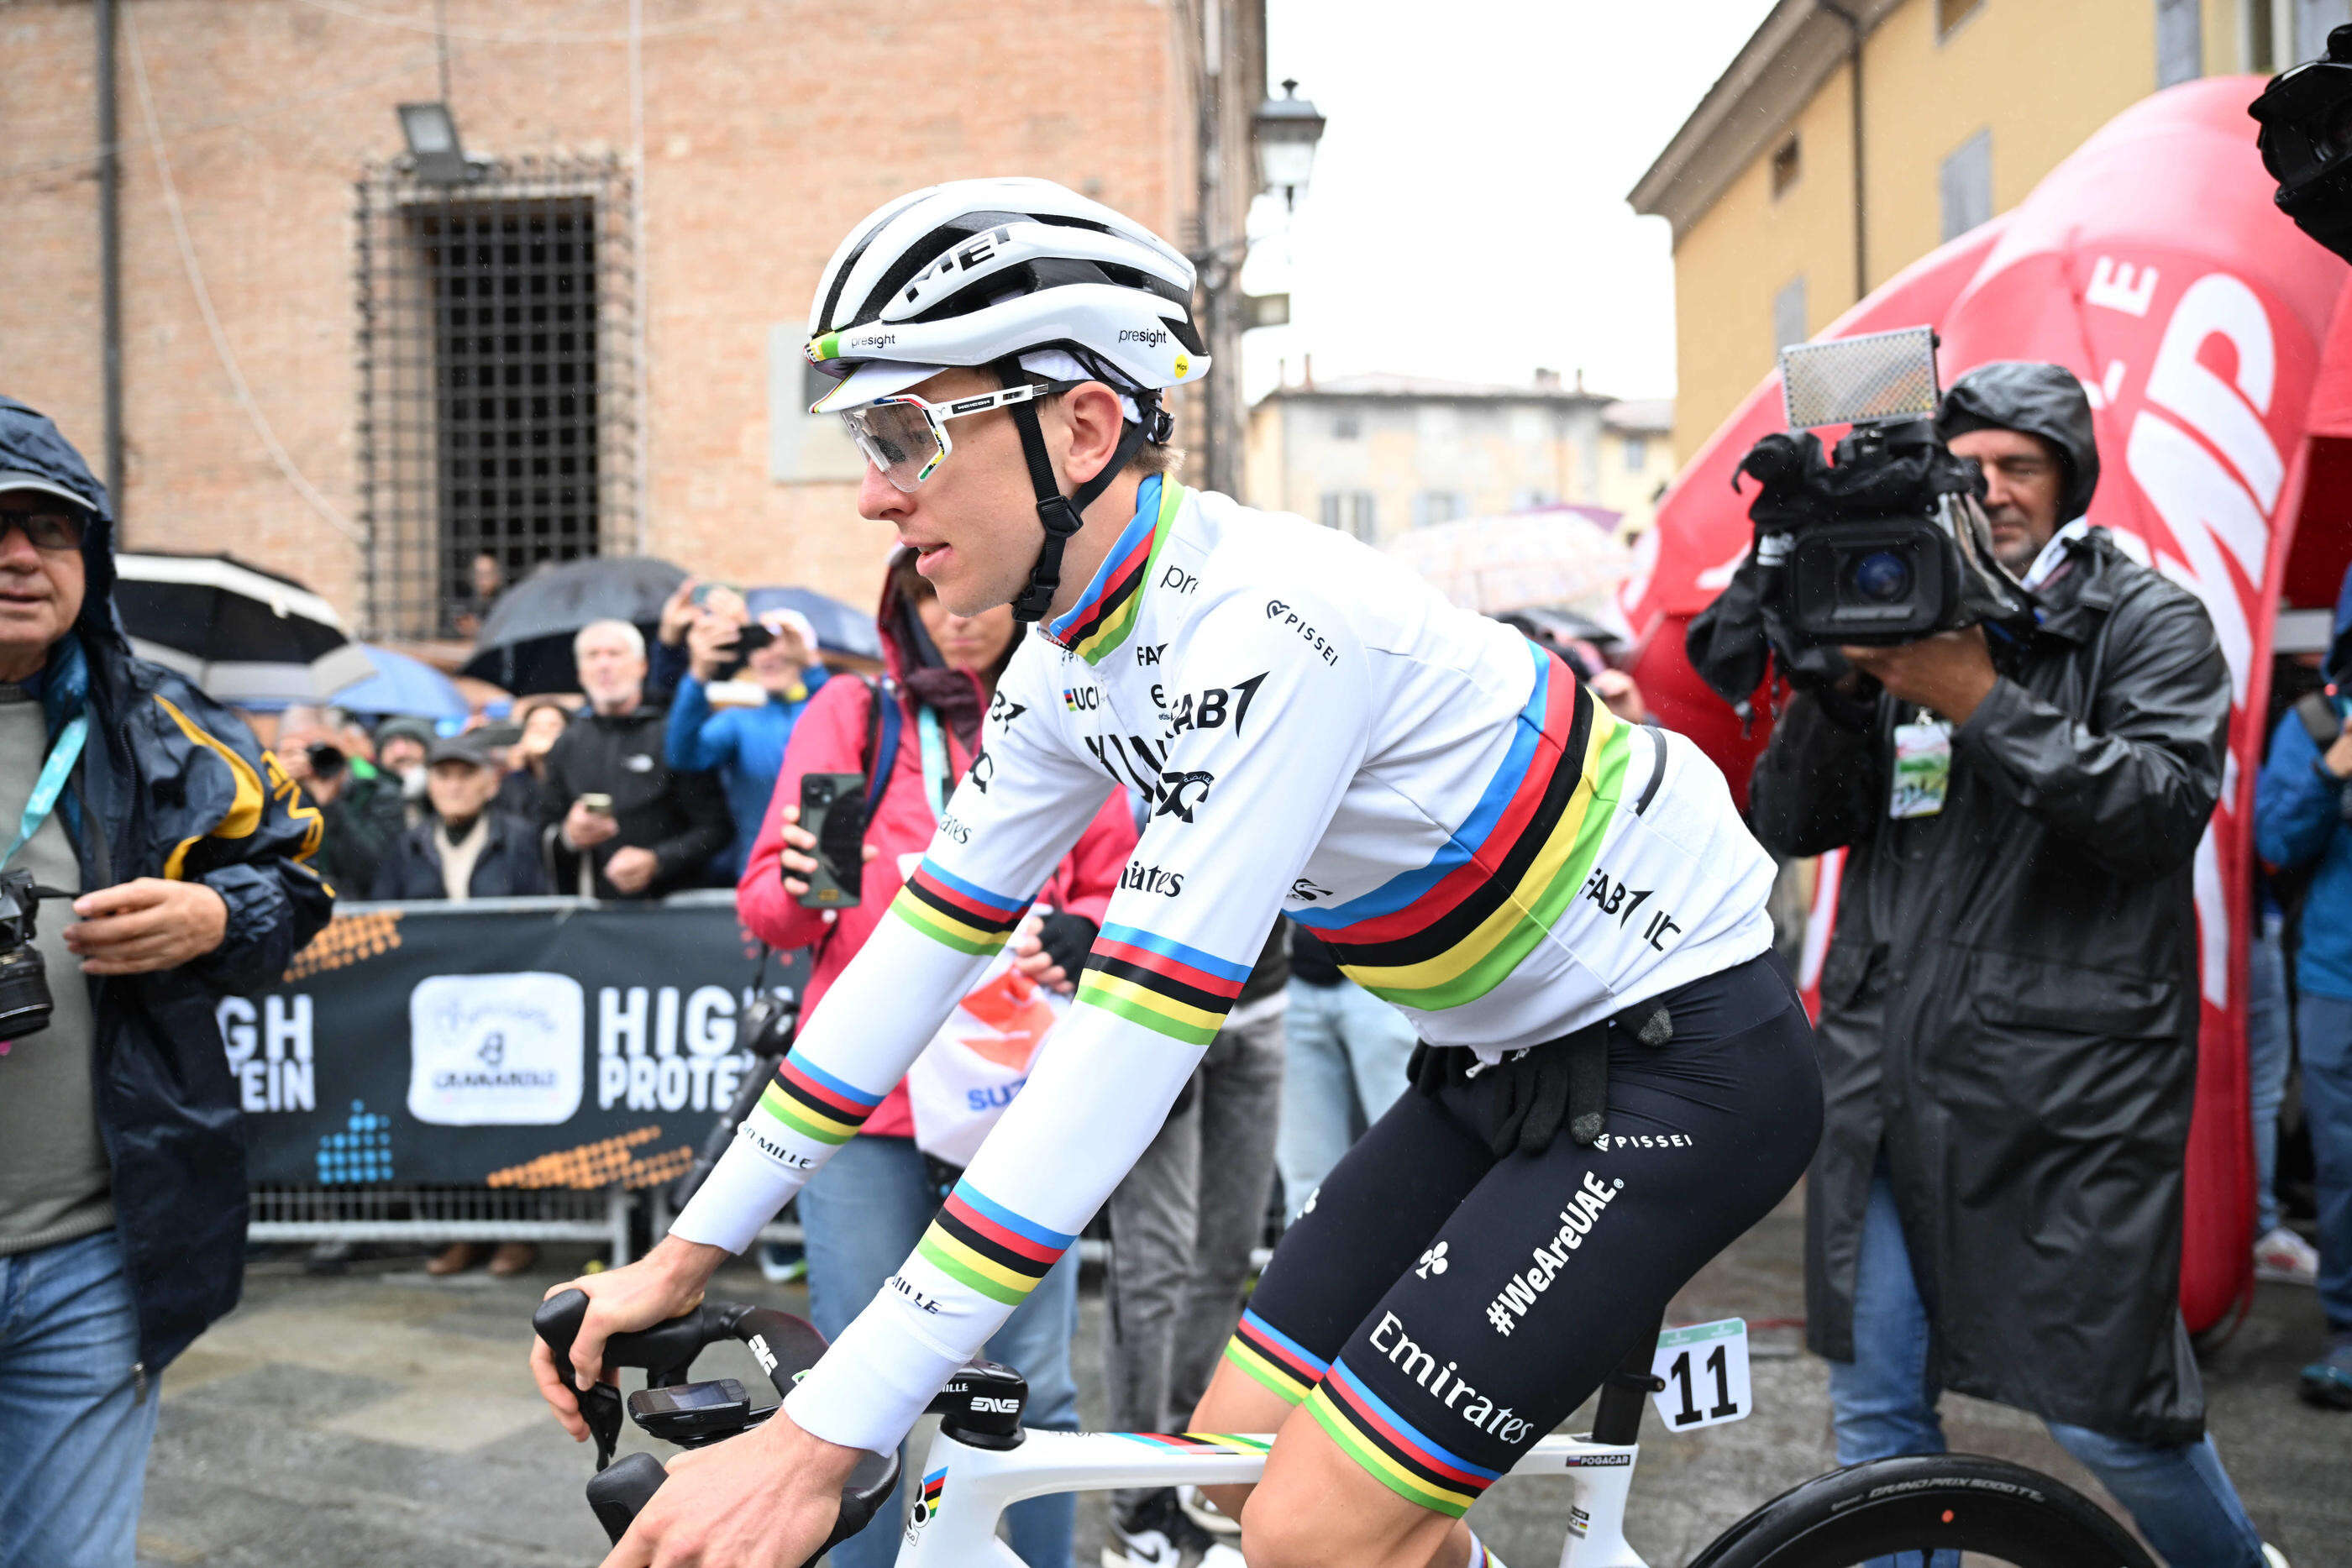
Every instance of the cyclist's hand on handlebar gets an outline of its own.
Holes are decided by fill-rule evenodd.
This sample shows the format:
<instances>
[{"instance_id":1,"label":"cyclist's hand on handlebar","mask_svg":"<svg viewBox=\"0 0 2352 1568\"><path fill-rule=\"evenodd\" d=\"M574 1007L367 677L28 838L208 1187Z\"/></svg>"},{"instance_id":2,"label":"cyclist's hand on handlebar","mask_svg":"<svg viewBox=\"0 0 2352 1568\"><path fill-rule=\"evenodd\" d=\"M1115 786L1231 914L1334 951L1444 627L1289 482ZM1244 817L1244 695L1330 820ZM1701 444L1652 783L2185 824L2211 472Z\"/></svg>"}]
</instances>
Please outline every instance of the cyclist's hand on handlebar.
<instances>
[{"instance_id":1,"label":"cyclist's hand on handlebar","mask_svg":"<svg viewBox=\"0 0 2352 1568\"><path fill-rule=\"evenodd\" d=\"M602 1568L643 1568L690 1563L701 1568L800 1568L828 1539L839 1512L840 1496L859 1457L857 1450L825 1442L803 1432L781 1410L764 1425L743 1435L667 1460L668 1476Z\"/></svg>"},{"instance_id":2,"label":"cyclist's hand on handlebar","mask_svg":"<svg viewBox=\"0 0 2352 1568\"><path fill-rule=\"evenodd\" d=\"M598 1380L615 1381L603 1373L604 1344L612 1334L645 1329L690 1311L702 1301L704 1285L726 1253L720 1249L669 1237L641 1260L621 1268L562 1282L545 1292L546 1299L576 1289L590 1298L585 1318L572 1349L572 1375L580 1387ZM543 1340L533 1337L530 1362L534 1378L559 1421L578 1442L590 1437L573 1394L556 1365L552 1351Z\"/></svg>"}]
</instances>

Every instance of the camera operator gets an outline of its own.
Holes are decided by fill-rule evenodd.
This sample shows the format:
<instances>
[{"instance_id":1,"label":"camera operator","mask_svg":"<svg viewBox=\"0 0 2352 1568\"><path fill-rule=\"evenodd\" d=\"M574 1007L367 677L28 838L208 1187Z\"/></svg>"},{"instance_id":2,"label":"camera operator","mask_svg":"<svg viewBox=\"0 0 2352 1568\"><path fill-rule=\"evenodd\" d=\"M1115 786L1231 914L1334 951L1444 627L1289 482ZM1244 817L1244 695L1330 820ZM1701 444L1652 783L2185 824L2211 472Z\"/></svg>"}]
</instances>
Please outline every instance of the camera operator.
<instances>
[{"instance_id":1,"label":"camera operator","mask_svg":"<svg viewBox=\"0 0 2352 1568\"><path fill-rule=\"evenodd\" d=\"M285 710L273 751L287 776L299 783L319 809L325 826L321 844L310 863L341 895L355 898L365 896L385 858L408 828L400 780L346 750L343 733L320 708L297 706Z\"/></svg>"},{"instance_id":2,"label":"camera operator","mask_svg":"<svg viewBox=\"0 0 2352 1568\"><path fill-rule=\"evenodd\" d=\"M1996 556L2038 595L2037 622L2015 636L1974 626L1896 647L1841 649L1853 669L1833 687L1794 697L1755 773L1749 810L1759 840L1783 856L1850 848L1822 979L1819 1038L1829 1113L1808 1186L1808 1343L1829 1360L1839 1462L1943 1450L1937 1391L1949 1387L2032 1412L2125 1503L2149 1542L2172 1563L2261 1568L2263 1550L2204 1430L2203 1393L2178 1309L2183 1166L2195 1087L2198 1016L2191 860L2221 785L2231 681L2206 612L2190 594L2137 564L2082 517L2099 476L2091 411L2081 384L2061 366L2007 361L1970 371L1946 395L1937 427L1952 452L1982 465Z\"/></svg>"},{"instance_id":3,"label":"camera operator","mask_svg":"<svg viewBox=\"0 0 2352 1568\"><path fill-rule=\"evenodd\" d=\"M304 860L319 844L320 818L237 718L170 672L134 658L114 616L112 527L104 491L47 418L0 397L0 837L8 880L79 895L37 904L37 978L18 960L0 1005L16 1016L0 1030L0 1566L131 1565L161 1371L240 1293L247 1200L243 1134L215 1011L219 996L274 978L331 915L331 894ZM26 1004L37 986L52 1008L44 1022Z\"/></svg>"}]
</instances>

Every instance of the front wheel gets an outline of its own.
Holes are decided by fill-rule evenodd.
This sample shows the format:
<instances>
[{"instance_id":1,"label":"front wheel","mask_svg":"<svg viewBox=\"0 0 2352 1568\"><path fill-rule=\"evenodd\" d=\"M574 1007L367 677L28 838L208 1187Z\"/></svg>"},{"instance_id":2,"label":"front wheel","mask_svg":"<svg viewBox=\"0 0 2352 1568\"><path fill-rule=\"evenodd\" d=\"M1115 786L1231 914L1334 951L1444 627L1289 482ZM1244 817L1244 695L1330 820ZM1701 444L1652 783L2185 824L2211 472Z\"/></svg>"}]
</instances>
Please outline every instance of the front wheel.
<instances>
[{"instance_id":1,"label":"front wheel","mask_svg":"<svg viewBox=\"0 0 2352 1568\"><path fill-rule=\"evenodd\" d=\"M1967 1552L2016 1568L2155 1568L2147 1553L2104 1511L2067 1485L2026 1468L1979 1455L1906 1456L1866 1462L1807 1480L1765 1504L1725 1532L1692 1563L1689 1568L1844 1568L1891 1556L1906 1568L1934 1564L1936 1552Z\"/></svg>"}]
</instances>

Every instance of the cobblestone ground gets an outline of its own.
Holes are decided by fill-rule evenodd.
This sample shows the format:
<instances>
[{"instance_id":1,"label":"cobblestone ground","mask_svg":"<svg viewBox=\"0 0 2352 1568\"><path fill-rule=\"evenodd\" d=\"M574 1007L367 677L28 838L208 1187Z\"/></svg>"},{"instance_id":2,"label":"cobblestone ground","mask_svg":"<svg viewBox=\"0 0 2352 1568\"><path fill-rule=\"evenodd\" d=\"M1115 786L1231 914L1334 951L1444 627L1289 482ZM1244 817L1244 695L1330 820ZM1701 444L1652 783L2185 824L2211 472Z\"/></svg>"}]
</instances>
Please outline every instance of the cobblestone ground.
<instances>
[{"instance_id":1,"label":"cobblestone ground","mask_svg":"<svg viewBox=\"0 0 2352 1568\"><path fill-rule=\"evenodd\" d=\"M543 1416L523 1364L529 1309L549 1283L575 1270L583 1251L551 1249L541 1271L520 1281L428 1280L415 1259L359 1265L342 1279L307 1279L290 1260L257 1265L242 1309L204 1338L169 1373L140 1536L142 1563L244 1568L533 1568L595 1563L604 1543L580 1497L591 1460ZM1798 1351L1800 1220L1791 1204L1704 1271L1675 1305L1673 1322L1743 1315L1752 1323L1757 1414L1744 1421L1675 1437L1650 1430L1634 1488L1629 1536L1657 1568L1685 1563L1734 1519L1831 1463L1823 1365ZM2293 1397L2294 1369L2310 1354L2321 1326L2311 1291L2264 1285L2251 1319L2205 1367L2217 1442L2257 1522L2298 1568L2352 1568L2352 1416L2310 1410ZM1505 1561L1528 1568L1558 1562L1567 1500L1563 1485L1527 1481L1496 1487L1473 1519ZM1952 1446L2042 1468L2097 1497L2096 1485L2027 1416L1957 1397L1945 1406ZM1089 1284L1078 1352L1087 1418L1098 1422L1100 1300ZM722 1274L712 1294L802 1310L805 1298L742 1267ZM1079 1564L1092 1568L1101 1535L1101 1503L1082 1499ZM748 1358L726 1375L758 1377Z\"/></svg>"}]
</instances>

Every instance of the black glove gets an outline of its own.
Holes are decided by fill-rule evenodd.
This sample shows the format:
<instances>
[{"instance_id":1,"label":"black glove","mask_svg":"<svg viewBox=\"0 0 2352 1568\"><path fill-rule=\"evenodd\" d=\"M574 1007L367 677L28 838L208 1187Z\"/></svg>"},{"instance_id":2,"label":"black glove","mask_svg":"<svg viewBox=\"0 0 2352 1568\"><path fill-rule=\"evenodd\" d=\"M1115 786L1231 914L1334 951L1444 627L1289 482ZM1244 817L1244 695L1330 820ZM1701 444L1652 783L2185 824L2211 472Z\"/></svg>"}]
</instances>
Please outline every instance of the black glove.
<instances>
[{"instance_id":1,"label":"black glove","mask_svg":"<svg viewBox=\"0 0 2352 1568\"><path fill-rule=\"evenodd\" d=\"M1056 912L1045 916L1038 937L1045 952L1075 984L1085 964L1099 929L1097 923L1083 916L1066 912Z\"/></svg>"}]
</instances>

